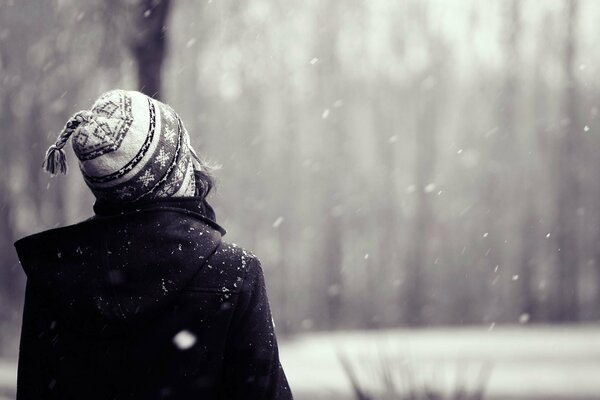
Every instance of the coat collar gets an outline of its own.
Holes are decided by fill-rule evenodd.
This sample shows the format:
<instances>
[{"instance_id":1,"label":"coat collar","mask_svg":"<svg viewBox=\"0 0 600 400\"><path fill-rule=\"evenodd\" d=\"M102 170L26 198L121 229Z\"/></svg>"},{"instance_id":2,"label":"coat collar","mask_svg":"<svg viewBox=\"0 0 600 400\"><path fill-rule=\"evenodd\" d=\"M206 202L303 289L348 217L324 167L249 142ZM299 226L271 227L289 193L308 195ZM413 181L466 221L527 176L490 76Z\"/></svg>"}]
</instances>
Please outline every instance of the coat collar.
<instances>
[{"instance_id":1,"label":"coat collar","mask_svg":"<svg viewBox=\"0 0 600 400\"><path fill-rule=\"evenodd\" d=\"M98 218L135 213L143 212L151 210L171 210L175 209L193 214L202 219L211 226L219 231L222 236L226 234L226 230L217 223L214 210L206 200L200 197L172 197L168 198L162 198L129 203L112 203L100 200L96 201L93 207L95 214L94 218Z\"/></svg>"}]
</instances>

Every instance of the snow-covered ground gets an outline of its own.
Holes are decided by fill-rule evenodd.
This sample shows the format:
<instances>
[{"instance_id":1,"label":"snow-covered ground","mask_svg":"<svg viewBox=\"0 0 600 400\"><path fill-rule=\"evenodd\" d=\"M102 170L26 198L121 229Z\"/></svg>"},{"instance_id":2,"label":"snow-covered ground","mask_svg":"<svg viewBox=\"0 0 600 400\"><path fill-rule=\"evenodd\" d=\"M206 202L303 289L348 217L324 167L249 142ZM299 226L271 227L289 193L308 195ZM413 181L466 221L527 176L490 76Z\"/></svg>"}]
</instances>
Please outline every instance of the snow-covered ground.
<instances>
[{"instance_id":1,"label":"snow-covered ground","mask_svg":"<svg viewBox=\"0 0 600 400\"><path fill-rule=\"evenodd\" d=\"M8 360L4 360L0 359L0 400L14 399L15 390L16 382L16 363L12 361Z\"/></svg>"},{"instance_id":2,"label":"snow-covered ground","mask_svg":"<svg viewBox=\"0 0 600 400\"><path fill-rule=\"evenodd\" d=\"M397 376L396 382L402 385L410 375L416 384L439 388L445 393L451 393L457 382L462 382L461 386L474 387L482 368L491 367L485 399L560 399L564 400L585 399L600 399L600 326L556 327L518 327L495 327L492 331L485 327L412 330L395 330L360 332L342 332L311 334L281 344L281 358L291 385L298 398L349 399L349 382L340 365L339 356L346 357L351 362L364 386L380 389L382 359Z\"/></svg>"},{"instance_id":3,"label":"snow-covered ground","mask_svg":"<svg viewBox=\"0 0 600 400\"><path fill-rule=\"evenodd\" d=\"M459 381L472 388L482 367L491 365L486 400L506 399L523 400L531 399L600 400L600 326L581 326L577 327L496 327L492 330L482 327L354 332L315 333L299 336L280 344L282 362L297 400L320 399L350 399L348 380L341 367L339 356L345 357L351 362L364 386L378 388L382 359L394 373L407 372L413 376L415 383L441 388L448 394ZM0 400L12 398L14 391L16 367L14 362L0 360Z\"/></svg>"}]
</instances>

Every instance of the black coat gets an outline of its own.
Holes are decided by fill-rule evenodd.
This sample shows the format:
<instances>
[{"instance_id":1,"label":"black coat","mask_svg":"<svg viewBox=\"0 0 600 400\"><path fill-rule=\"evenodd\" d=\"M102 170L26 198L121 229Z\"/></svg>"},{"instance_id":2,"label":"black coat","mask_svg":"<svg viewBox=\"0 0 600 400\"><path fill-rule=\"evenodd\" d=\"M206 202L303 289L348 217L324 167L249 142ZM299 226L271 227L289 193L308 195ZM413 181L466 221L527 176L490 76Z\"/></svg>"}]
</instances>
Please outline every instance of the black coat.
<instances>
[{"instance_id":1,"label":"black coat","mask_svg":"<svg viewBox=\"0 0 600 400\"><path fill-rule=\"evenodd\" d=\"M23 238L15 244L22 265L28 277L19 360L17 392L17 400L42 399L78 400L145 399L292 399L291 393L279 361L277 345L260 263L256 257L242 248L221 241L224 230L216 224L210 206L196 198L159 200L122 208L95 204L96 216L79 224L51 230Z\"/></svg>"}]
</instances>

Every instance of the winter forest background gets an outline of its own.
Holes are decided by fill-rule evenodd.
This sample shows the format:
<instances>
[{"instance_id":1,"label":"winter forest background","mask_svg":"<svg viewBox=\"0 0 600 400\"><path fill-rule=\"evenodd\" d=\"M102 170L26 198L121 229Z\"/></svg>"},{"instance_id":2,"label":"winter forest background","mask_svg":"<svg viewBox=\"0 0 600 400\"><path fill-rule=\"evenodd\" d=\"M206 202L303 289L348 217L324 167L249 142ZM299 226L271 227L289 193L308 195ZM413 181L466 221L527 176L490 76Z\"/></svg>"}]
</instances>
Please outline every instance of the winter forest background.
<instances>
[{"instance_id":1,"label":"winter forest background","mask_svg":"<svg viewBox=\"0 0 600 400\"><path fill-rule=\"evenodd\" d=\"M69 145L70 175L52 179L41 170L42 156L72 112L89 107L98 95L111 88L140 89L171 104L184 120L197 150L223 167L217 173L219 185L211 198L219 221L229 230L226 239L253 250L262 260L277 328L284 343L314 332L358 330L436 332L448 326L466 326L484 333L510 326L511 332L525 332L540 325L544 333L572 329L597 367L600 362L600 342L587 339L574 325L594 330L600 318L600 156L600 55L598 48L600 3L590 0L497 0L493 1L395 0L0 0L0 259L0 354L9 364L17 354L25 276L17 262L12 243L21 236L88 218L94 200L82 180Z\"/></svg>"}]
</instances>

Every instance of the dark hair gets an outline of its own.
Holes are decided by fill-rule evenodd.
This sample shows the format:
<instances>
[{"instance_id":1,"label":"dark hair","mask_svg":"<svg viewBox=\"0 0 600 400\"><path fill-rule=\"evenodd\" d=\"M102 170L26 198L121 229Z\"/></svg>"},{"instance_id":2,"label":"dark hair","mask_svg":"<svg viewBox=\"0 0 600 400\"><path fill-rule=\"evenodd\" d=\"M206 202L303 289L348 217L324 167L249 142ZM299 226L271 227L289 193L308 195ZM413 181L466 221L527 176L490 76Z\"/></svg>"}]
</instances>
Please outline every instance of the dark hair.
<instances>
[{"instance_id":1,"label":"dark hair","mask_svg":"<svg viewBox=\"0 0 600 400\"><path fill-rule=\"evenodd\" d=\"M212 189L214 185L214 177L210 174L210 170L201 171L201 170L194 170L195 183L196 187L195 196L205 199Z\"/></svg>"},{"instance_id":2,"label":"dark hair","mask_svg":"<svg viewBox=\"0 0 600 400\"><path fill-rule=\"evenodd\" d=\"M203 158L198 156L192 146L188 146L193 160L195 184L196 187L194 195L204 200L215 185L215 181L212 172L216 170L220 169L220 165L212 163Z\"/></svg>"}]
</instances>

